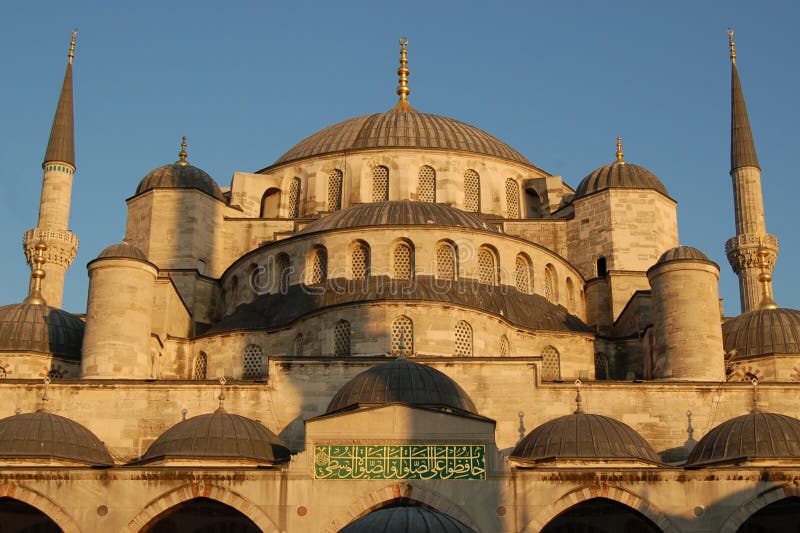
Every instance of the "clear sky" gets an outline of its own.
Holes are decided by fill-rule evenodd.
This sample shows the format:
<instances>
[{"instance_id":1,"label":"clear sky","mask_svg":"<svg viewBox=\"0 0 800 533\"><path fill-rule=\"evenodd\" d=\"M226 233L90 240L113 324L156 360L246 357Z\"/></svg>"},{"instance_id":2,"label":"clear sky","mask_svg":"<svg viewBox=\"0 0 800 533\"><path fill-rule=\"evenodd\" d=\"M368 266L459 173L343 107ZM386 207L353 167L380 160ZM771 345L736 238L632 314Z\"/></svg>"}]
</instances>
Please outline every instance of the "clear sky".
<instances>
[{"instance_id":1,"label":"clear sky","mask_svg":"<svg viewBox=\"0 0 800 533\"><path fill-rule=\"evenodd\" d=\"M36 225L41 182L41 164L64 71L70 31L77 26L79 33L74 67L77 171L73 190L71 228L81 240L78 255L67 275L64 308L84 313L88 282L85 265L107 245L120 241L125 232L126 203L141 178L153 168L176 160L181 134L189 137L189 161L210 173L222 187L228 186L234 171L255 171L268 165L297 142L325 126L353 116L386 111L396 102L397 37L409 37L410 102L420 111L452 117L484 129L514 147L535 164L575 187L586 173L613 160L616 135L622 135L626 160L645 166L658 176L678 203L680 242L704 250L721 268L721 292L728 316L739 312L737 283L724 255L724 242L734 234L732 191L729 175L730 70L726 28L736 30L737 58L762 170L768 230L780 239L781 251L774 274L776 301L786 307L800 307L800 284L793 280L800 264L800 235L795 183L800 133L800 107L797 103L800 1L488 2L484 1L332 2L162 2L4 2L0 10L4 23L0 38L5 73L0 88L0 174L5 192L0 196L1 304L17 302L25 297L29 272L20 245L24 231Z\"/></svg>"}]
</instances>

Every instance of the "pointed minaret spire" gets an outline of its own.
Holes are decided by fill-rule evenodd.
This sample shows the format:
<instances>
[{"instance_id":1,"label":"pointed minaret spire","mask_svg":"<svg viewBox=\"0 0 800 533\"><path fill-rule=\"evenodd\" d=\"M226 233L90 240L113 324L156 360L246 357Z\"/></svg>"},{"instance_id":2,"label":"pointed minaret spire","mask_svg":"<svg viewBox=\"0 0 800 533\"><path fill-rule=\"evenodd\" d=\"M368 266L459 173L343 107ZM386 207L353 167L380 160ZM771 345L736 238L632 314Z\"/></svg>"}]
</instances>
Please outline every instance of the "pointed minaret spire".
<instances>
[{"instance_id":1,"label":"pointed minaret spire","mask_svg":"<svg viewBox=\"0 0 800 533\"><path fill-rule=\"evenodd\" d=\"M733 29L728 30L731 66L731 163L730 174L733 181L736 236L726 242L726 253L732 268L739 278L741 312L749 312L760 308L764 289L770 290L769 284L770 280L762 281L763 272L762 263L766 263L767 275L773 266L778 254L778 242L776 237L767 233L761 185L761 173L738 71ZM774 305L770 298L768 305Z\"/></svg>"},{"instance_id":2,"label":"pointed minaret spire","mask_svg":"<svg viewBox=\"0 0 800 533\"><path fill-rule=\"evenodd\" d=\"M72 67L77 31L73 29L69 50L68 61L56 112L53 122L49 141L43 163L43 167L52 162L66 163L75 168L74 132Z\"/></svg>"},{"instance_id":3,"label":"pointed minaret spire","mask_svg":"<svg viewBox=\"0 0 800 533\"><path fill-rule=\"evenodd\" d=\"M414 111L408 101L408 96L411 91L408 85L408 78L410 71L407 66L408 62L407 57L407 46L409 42L407 38L400 38L399 43L401 48L400 53L400 65L397 71L399 82L396 92L399 97L399 101L392 111Z\"/></svg>"}]
</instances>

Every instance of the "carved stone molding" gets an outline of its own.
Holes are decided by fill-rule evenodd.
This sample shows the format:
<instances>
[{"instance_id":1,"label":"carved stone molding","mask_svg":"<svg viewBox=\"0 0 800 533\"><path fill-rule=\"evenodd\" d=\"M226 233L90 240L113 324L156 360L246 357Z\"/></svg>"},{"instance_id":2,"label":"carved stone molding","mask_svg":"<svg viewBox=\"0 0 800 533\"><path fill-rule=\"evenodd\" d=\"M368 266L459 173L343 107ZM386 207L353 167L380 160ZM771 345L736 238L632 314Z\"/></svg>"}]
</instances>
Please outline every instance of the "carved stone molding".
<instances>
[{"instance_id":1,"label":"carved stone molding","mask_svg":"<svg viewBox=\"0 0 800 533\"><path fill-rule=\"evenodd\" d=\"M769 270L772 270L779 251L779 246L777 238L773 235L769 234L744 234L733 237L726 242L726 254L731 265L735 273L738 274L747 269L760 269L760 260L758 253L759 248L763 247L768 250L769 254L767 260Z\"/></svg>"},{"instance_id":2,"label":"carved stone molding","mask_svg":"<svg viewBox=\"0 0 800 533\"><path fill-rule=\"evenodd\" d=\"M47 263L60 265L65 269L69 268L76 255L78 247L78 239L76 235L68 230L55 230L38 228L34 228L27 231L23 238L23 247L28 264L30 265L35 252L35 247L37 243L44 242L48 248L44 255Z\"/></svg>"}]
</instances>

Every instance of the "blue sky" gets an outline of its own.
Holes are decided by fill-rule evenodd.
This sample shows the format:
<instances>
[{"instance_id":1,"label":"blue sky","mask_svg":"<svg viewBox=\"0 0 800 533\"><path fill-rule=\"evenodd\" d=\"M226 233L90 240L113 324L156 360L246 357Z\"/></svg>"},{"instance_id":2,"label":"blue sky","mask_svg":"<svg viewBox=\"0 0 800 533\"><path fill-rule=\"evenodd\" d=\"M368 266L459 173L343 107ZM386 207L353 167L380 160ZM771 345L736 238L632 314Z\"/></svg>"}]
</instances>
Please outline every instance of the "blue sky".
<instances>
[{"instance_id":1,"label":"blue sky","mask_svg":"<svg viewBox=\"0 0 800 533\"><path fill-rule=\"evenodd\" d=\"M28 271L21 248L22 233L36 224L41 183L41 165L64 69L71 28L80 31L74 67L77 171L73 191L71 228L80 238L79 254L67 275L64 308L84 313L88 282L85 265L106 246L119 241L125 232L126 200L150 169L176 160L181 135L189 136L189 160L227 187L234 171L255 171L271 163L295 143L326 125L354 116L388 110L396 101L397 37L409 36L410 102L420 111L448 116L476 125L511 145L537 165L576 186L584 175L613 159L616 135L623 136L626 160L645 166L661 178L678 205L681 242L701 249L721 265L721 291L727 315L739 313L738 287L724 254L724 242L734 234L729 162L730 71L726 27L736 29L737 58L762 169L768 230L781 240L781 253L774 273L776 300L785 307L800 307L800 285L792 279L800 263L800 237L792 228L797 223L796 156L800 142L800 107L797 103L800 4L796 2L452 2L420 2L78 2L5 2L0 9L5 23L0 38L6 81L0 85L0 176L5 194L0 195L0 274L6 282L0 288L0 304L21 301L27 289Z\"/></svg>"}]
</instances>

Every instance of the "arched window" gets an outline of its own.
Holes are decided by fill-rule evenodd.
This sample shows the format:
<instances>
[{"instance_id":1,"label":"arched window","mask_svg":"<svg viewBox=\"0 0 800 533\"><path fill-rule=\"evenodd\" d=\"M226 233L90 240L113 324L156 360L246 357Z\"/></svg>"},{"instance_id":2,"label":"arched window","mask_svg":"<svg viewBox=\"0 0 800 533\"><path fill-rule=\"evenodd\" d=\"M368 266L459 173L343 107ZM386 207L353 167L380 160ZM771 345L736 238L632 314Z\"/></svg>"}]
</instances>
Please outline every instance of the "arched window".
<instances>
[{"instance_id":1,"label":"arched window","mask_svg":"<svg viewBox=\"0 0 800 533\"><path fill-rule=\"evenodd\" d=\"M307 278L307 284L312 285L324 283L327 279L327 252L325 248L321 246L314 246L309 252L306 268L308 269Z\"/></svg>"},{"instance_id":2,"label":"arched window","mask_svg":"<svg viewBox=\"0 0 800 533\"><path fill-rule=\"evenodd\" d=\"M561 379L560 368L560 355L557 349L552 346L546 346L542 352L542 381L555 381Z\"/></svg>"},{"instance_id":3,"label":"arched window","mask_svg":"<svg viewBox=\"0 0 800 533\"><path fill-rule=\"evenodd\" d=\"M196 357L194 362L192 375L192 379L197 380L205 380L207 375L207 357L206 353L201 351Z\"/></svg>"},{"instance_id":4,"label":"arched window","mask_svg":"<svg viewBox=\"0 0 800 533\"><path fill-rule=\"evenodd\" d=\"M548 301L552 303L558 303L557 278L555 268L550 264L548 264L545 269L545 296Z\"/></svg>"},{"instance_id":5,"label":"arched window","mask_svg":"<svg viewBox=\"0 0 800 533\"><path fill-rule=\"evenodd\" d=\"M455 344L454 355L459 356L473 356L473 335L471 326L466 321L459 321L455 327L454 336Z\"/></svg>"},{"instance_id":6,"label":"arched window","mask_svg":"<svg viewBox=\"0 0 800 533\"><path fill-rule=\"evenodd\" d=\"M395 245L392 252L392 278L402 280L408 280L412 279L414 270L414 257L411 245L405 242L400 242Z\"/></svg>"},{"instance_id":7,"label":"arched window","mask_svg":"<svg viewBox=\"0 0 800 533\"><path fill-rule=\"evenodd\" d=\"M480 178L478 173L472 169L468 169L464 175L465 207L465 211L472 212L480 212Z\"/></svg>"},{"instance_id":8,"label":"arched window","mask_svg":"<svg viewBox=\"0 0 800 533\"><path fill-rule=\"evenodd\" d=\"M420 167L418 175L418 197L419 201L432 203L436 203L436 171L431 167L426 165L421 167Z\"/></svg>"},{"instance_id":9,"label":"arched window","mask_svg":"<svg viewBox=\"0 0 800 533\"><path fill-rule=\"evenodd\" d=\"M291 182L289 192L289 218L295 218L299 217L300 209L301 183L301 179L298 177L294 177Z\"/></svg>"},{"instance_id":10,"label":"arched window","mask_svg":"<svg viewBox=\"0 0 800 533\"><path fill-rule=\"evenodd\" d=\"M533 188L529 188L525 190L526 216L530 219L535 219L542 218L543 214L542 203L540 196Z\"/></svg>"},{"instance_id":11,"label":"arched window","mask_svg":"<svg viewBox=\"0 0 800 533\"><path fill-rule=\"evenodd\" d=\"M336 356L349 356L351 353L351 333L350 322L341 319L334 327L334 352Z\"/></svg>"},{"instance_id":12,"label":"arched window","mask_svg":"<svg viewBox=\"0 0 800 533\"><path fill-rule=\"evenodd\" d=\"M342 194L343 174L341 170L337 169L333 169L329 172L328 179L328 183L327 192L328 196L327 201L327 207L328 211L337 211L341 209L342 205Z\"/></svg>"},{"instance_id":13,"label":"arched window","mask_svg":"<svg viewBox=\"0 0 800 533\"><path fill-rule=\"evenodd\" d=\"M506 188L506 210L507 218L512 219L520 219L519 202L519 190L517 182L511 178L507 179L505 184Z\"/></svg>"},{"instance_id":14,"label":"arched window","mask_svg":"<svg viewBox=\"0 0 800 533\"><path fill-rule=\"evenodd\" d=\"M368 246L366 243L358 241L351 246L350 261L352 279L357 280L364 280L369 277L370 265L370 251Z\"/></svg>"},{"instance_id":15,"label":"arched window","mask_svg":"<svg viewBox=\"0 0 800 533\"><path fill-rule=\"evenodd\" d=\"M409 355L414 353L413 340L413 323L410 318L404 316L400 316L393 321L391 331L391 353L396 356L401 355Z\"/></svg>"},{"instance_id":16,"label":"arched window","mask_svg":"<svg viewBox=\"0 0 800 533\"><path fill-rule=\"evenodd\" d=\"M268 188L262 197L261 204L261 218L278 218L279 214L281 195L281 190L277 188Z\"/></svg>"},{"instance_id":17,"label":"arched window","mask_svg":"<svg viewBox=\"0 0 800 533\"><path fill-rule=\"evenodd\" d=\"M261 347L251 344L244 349L243 356L243 379L258 379L263 377L262 368L262 361L263 351Z\"/></svg>"},{"instance_id":18,"label":"arched window","mask_svg":"<svg viewBox=\"0 0 800 533\"><path fill-rule=\"evenodd\" d=\"M454 245L448 242L442 242L437 245L436 252L436 278L440 280L447 280L451 281L457 279L458 273L457 252Z\"/></svg>"},{"instance_id":19,"label":"arched window","mask_svg":"<svg viewBox=\"0 0 800 533\"><path fill-rule=\"evenodd\" d=\"M479 282L483 284L492 285L496 285L498 282L498 271L495 253L487 247L483 246L478 251Z\"/></svg>"},{"instance_id":20,"label":"arched window","mask_svg":"<svg viewBox=\"0 0 800 533\"><path fill-rule=\"evenodd\" d=\"M597 259L596 268L598 277L604 277L607 273L607 263L606 258L601 256Z\"/></svg>"},{"instance_id":21,"label":"arched window","mask_svg":"<svg viewBox=\"0 0 800 533\"><path fill-rule=\"evenodd\" d=\"M508 339L506 335L502 335L500 338L500 342L499 353L501 357L508 357L510 354L510 344Z\"/></svg>"},{"instance_id":22,"label":"arched window","mask_svg":"<svg viewBox=\"0 0 800 533\"><path fill-rule=\"evenodd\" d=\"M375 166L372 171L373 185L372 198L373 202L381 202L389 200L389 169L384 166Z\"/></svg>"},{"instance_id":23,"label":"arched window","mask_svg":"<svg viewBox=\"0 0 800 533\"><path fill-rule=\"evenodd\" d=\"M599 352L595 354L595 379L600 380L609 380L609 364L607 356L603 352Z\"/></svg>"},{"instance_id":24,"label":"arched window","mask_svg":"<svg viewBox=\"0 0 800 533\"><path fill-rule=\"evenodd\" d=\"M515 281L516 289L522 293L531 294L533 291L533 267L529 256L523 253L519 253L516 258L515 271Z\"/></svg>"},{"instance_id":25,"label":"arched window","mask_svg":"<svg viewBox=\"0 0 800 533\"><path fill-rule=\"evenodd\" d=\"M284 295L288 293L290 281L290 276L292 271L291 260L288 254L284 253L281 253L276 256L275 266L276 270L276 278L278 281L278 289L279 293Z\"/></svg>"},{"instance_id":26,"label":"arched window","mask_svg":"<svg viewBox=\"0 0 800 533\"><path fill-rule=\"evenodd\" d=\"M302 357L304 349L304 338L302 333L298 333L294 340L294 353L295 357Z\"/></svg>"},{"instance_id":27,"label":"arched window","mask_svg":"<svg viewBox=\"0 0 800 533\"><path fill-rule=\"evenodd\" d=\"M574 313L576 309L576 303L575 290L573 282L571 278L567 276L566 280L567 300L568 310Z\"/></svg>"}]
</instances>

